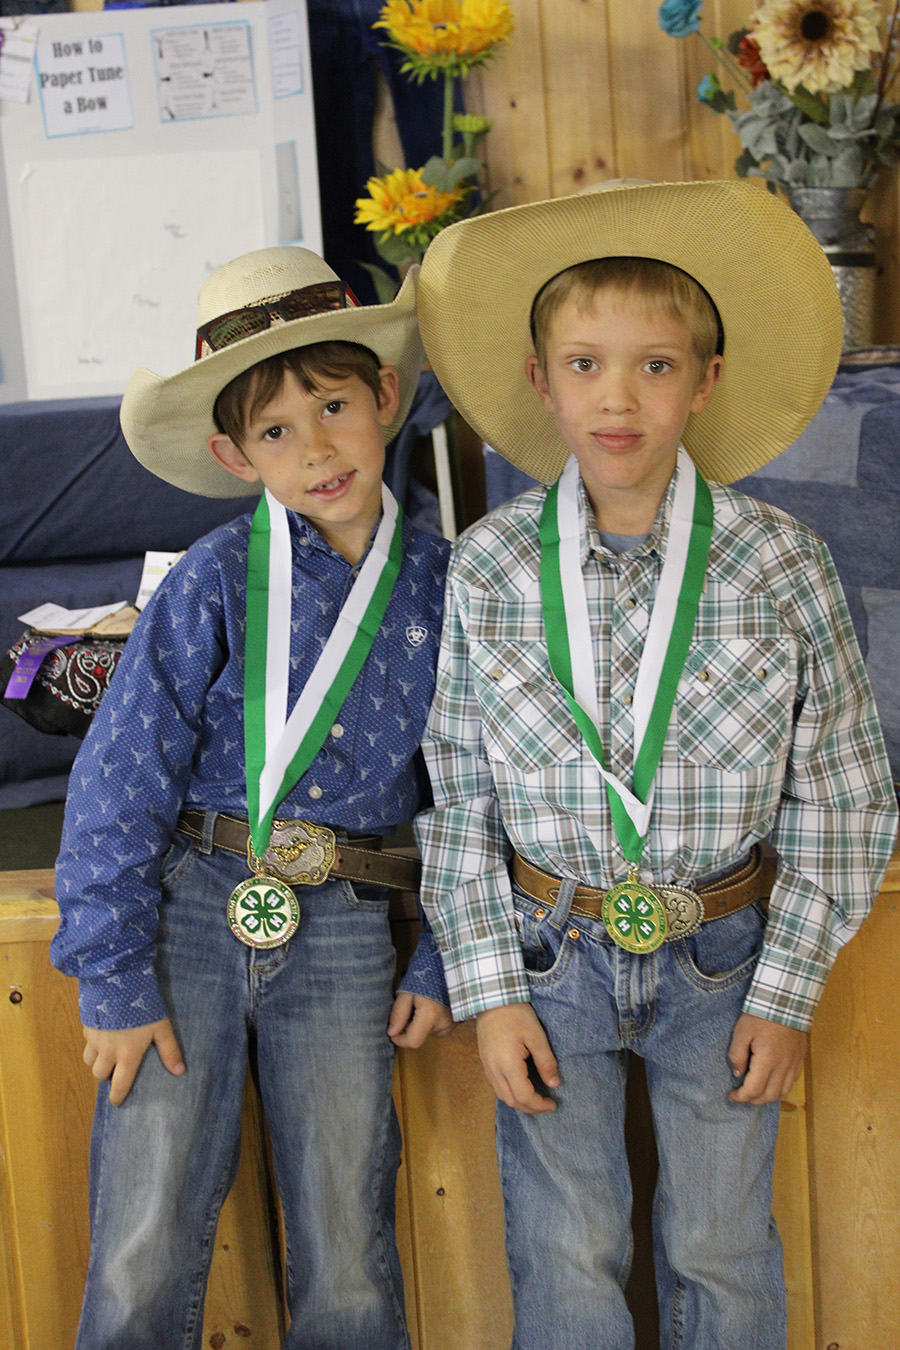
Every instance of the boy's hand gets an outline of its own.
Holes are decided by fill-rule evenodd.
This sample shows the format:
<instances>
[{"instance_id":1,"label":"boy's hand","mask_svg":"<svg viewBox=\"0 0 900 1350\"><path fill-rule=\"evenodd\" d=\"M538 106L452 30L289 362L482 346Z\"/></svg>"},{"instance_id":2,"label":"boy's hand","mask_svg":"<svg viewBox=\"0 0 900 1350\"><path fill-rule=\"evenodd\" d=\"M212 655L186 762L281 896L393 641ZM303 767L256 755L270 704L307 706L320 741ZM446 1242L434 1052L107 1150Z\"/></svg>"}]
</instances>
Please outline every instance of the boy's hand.
<instances>
[{"instance_id":1,"label":"boy's hand","mask_svg":"<svg viewBox=\"0 0 900 1350\"><path fill-rule=\"evenodd\" d=\"M431 1035L442 1036L452 1029L453 1021L450 1010L443 1004L419 994L401 993L395 997L386 1033L396 1046L413 1049L419 1048Z\"/></svg>"},{"instance_id":2,"label":"boy's hand","mask_svg":"<svg viewBox=\"0 0 900 1350\"><path fill-rule=\"evenodd\" d=\"M487 1076L498 1098L511 1107L529 1114L545 1113L556 1109L556 1102L548 1095L542 1095L535 1087L529 1074L528 1058L545 1088L557 1088L560 1083L558 1066L545 1032L530 1003L513 1003L479 1012L476 1021L479 1053Z\"/></svg>"},{"instance_id":3,"label":"boy's hand","mask_svg":"<svg viewBox=\"0 0 900 1350\"><path fill-rule=\"evenodd\" d=\"M807 1046L807 1034L779 1023L744 1012L737 1022L727 1057L736 1076L746 1075L742 1085L729 1093L730 1100L756 1105L777 1101L787 1095L802 1070Z\"/></svg>"},{"instance_id":4,"label":"boy's hand","mask_svg":"<svg viewBox=\"0 0 900 1350\"><path fill-rule=\"evenodd\" d=\"M82 1027L86 1043L82 1059L99 1081L111 1079L110 1102L116 1106L120 1106L127 1096L146 1050L155 1043L162 1063L169 1072L177 1076L185 1073L185 1066L170 1021L163 1019L155 1023L128 1029L110 1030Z\"/></svg>"}]
</instances>

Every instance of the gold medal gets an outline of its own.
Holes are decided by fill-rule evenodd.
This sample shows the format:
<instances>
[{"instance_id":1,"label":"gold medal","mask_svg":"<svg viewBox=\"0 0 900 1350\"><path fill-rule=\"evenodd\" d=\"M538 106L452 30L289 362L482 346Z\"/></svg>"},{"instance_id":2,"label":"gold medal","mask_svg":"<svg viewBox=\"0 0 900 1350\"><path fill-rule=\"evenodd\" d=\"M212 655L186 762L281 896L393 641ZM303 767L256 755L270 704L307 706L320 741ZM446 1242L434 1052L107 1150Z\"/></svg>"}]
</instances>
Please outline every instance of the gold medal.
<instances>
[{"instance_id":1,"label":"gold medal","mask_svg":"<svg viewBox=\"0 0 900 1350\"><path fill-rule=\"evenodd\" d=\"M247 879L236 887L229 898L227 909L228 923L235 937L248 946L264 949L284 945L297 930L300 920L299 904L291 887L274 877L259 875Z\"/></svg>"},{"instance_id":2,"label":"gold medal","mask_svg":"<svg viewBox=\"0 0 900 1350\"><path fill-rule=\"evenodd\" d=\"M667 930L667 916L664 904L655 891L641 882L634 869L625 881L611 888L603 899L601 916L609 936L623 949L636 954L645 954L655 951L665 941Z\"/></svg>"}]
</instances>

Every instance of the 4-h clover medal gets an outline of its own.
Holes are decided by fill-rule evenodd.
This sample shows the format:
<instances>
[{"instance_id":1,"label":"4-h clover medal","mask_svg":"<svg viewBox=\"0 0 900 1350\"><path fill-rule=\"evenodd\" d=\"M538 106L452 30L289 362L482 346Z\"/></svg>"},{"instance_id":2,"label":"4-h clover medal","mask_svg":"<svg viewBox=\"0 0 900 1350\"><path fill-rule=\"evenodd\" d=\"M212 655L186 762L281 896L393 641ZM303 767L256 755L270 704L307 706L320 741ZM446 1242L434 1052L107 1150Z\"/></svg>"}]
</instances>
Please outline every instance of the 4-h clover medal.
<instances>
[{"instance_id":1,"label":"4-h clover medal","mask_svg":"<svg viewBox=\"0 0 900 1350\"><path fill-rule=\"evenodd\" d=\"M297 930L300 920L299 904L291 887L274 877L259 875L247 879L236 887L229 898L227 910L228 923L235 937L248 946L263 949L284 945Z\"/></svg>"},{"instance_id":2,"label":"4-h clover medal","mask_svg":"<svg viewBox=\"0 0 900 1350\"><path fill-rule=\"evenodd\" d=\"M636 875L630 875L626 880L611 888L604 897L601 915L606 930L617 945L632 953L645 954L655 951L665 941L667 930L667 916L664 904L655 891L642 883Z\"/></svg>"}]
</instances>

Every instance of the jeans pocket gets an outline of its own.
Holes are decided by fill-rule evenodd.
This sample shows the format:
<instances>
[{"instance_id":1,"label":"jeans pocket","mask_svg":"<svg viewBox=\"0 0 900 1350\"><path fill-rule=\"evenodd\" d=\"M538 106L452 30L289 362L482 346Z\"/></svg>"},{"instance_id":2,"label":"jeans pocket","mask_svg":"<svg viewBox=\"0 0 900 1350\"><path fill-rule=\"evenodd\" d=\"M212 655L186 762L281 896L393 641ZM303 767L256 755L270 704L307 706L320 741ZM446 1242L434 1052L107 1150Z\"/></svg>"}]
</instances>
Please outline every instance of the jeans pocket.
<instances>
[{"instance_id":1,"label":"jeans pocket","mask_svg":"<svg viewBox=\"0 0 900 1350\"><path fill-rule=\"evenodd\" d=\"M195 863L199 855L199 850L195 841L180 833L176 833L169 848L163 856L160 873L160 883L167 887L171 887L186 876Z\"/></svg>"},{"instance_id":2,"label":"jeans pocket","mask_svg":"<svg viewBox=\"0 0 900 1350\"><path fill-rule=\"evenodd\" d=\"M523 963L530 983L547 984L560 980L568 967L574 943L566 938L566 931L553 926L547 917L538 917L528 900L523 903L522 897L514 886L515 914L516 925L522 948Z\"/></svg>"},{"instance_id":3,"label":"jeans pocket","mask_svg":"<svg viewBox=\"0 0 900 1350\"><path fill-rule=\"evenodd\" d=\"M727 988L751 974L760 953L766 926L765 913L760 905L755 902L729 916L703 924L696 933L675 943L677 959L686 977L696 986L713 990Z\"/></svg>"},{"instance_id":4,"label":"jeans pocket","mask_svg":"<svg viewBox=\"0 0 900 1350\"><path fill-rule=\"evenodd\" d=\"M351 882L341 879L338 884L341 895L347 905L354 910L364 910L376 912L386 912L388 907L390 892L388 888L369 882Z\"/></svg>"}]
</instances>

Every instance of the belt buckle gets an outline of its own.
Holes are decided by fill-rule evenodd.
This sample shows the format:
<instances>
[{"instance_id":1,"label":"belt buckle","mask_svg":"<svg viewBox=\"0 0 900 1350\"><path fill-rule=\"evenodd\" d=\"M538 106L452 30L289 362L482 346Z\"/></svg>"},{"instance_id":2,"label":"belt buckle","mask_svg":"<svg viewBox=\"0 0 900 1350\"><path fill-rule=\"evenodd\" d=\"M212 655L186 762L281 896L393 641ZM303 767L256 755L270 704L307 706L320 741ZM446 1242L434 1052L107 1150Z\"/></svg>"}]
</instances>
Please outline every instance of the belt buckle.
<instances>
[{"instance_id":1,"label":"belt buckle","mask_svg":"<svg viewBox=\"0 0 900 1350\"><path fill-rule=\"evenodd\" d=\"M705 913L703 901L699 893L689 888L669 885L660 885L655 888L666 910L667 920L666 941L672 941L688 937L699 929L705 917Z\"/></svg>"},{"instance_id":2,"label":"belt buckle","mask_svg":"<svg viewBox=\"0 0 900 1350\"><path fill-rule=\"evenodd\" d=\"M291 886L302 885L316 886L326 879L334 865L336 852L336 836L332 830L306 821L274 820L269 844L263 855L258 857L253 850L252 842L248 837L247 858L250 868L258 875L273 877Z\"/></svg>"}]
</instances>

